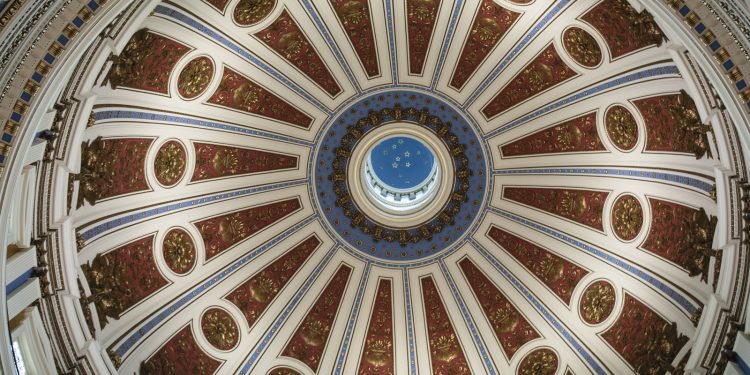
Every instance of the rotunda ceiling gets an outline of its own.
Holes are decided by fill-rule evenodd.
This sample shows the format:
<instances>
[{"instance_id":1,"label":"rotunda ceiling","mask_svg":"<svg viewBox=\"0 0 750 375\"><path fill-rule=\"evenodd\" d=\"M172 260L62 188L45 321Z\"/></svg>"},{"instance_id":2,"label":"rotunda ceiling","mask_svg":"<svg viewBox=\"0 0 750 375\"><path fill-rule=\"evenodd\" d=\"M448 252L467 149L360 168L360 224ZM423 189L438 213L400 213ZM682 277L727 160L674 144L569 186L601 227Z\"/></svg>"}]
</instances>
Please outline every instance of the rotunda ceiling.
<instances>
[{"instance_id":1,"label":"rotunda ceiling","mask_svg":"<svg viewBox=\"0 0 750 375\"><path fill-rule=\"evenodd\" d=\"M114 45L94 45L79 69L78 95L92 113L88 124L71 133L66 151L75 177L50 189L55 196L65 196L78 248L64 271L80 282L81 303L75 307L86 336L100 344L102 366L121 373L400 374L516 373L521 374L660 373L697 365L691 355L702 312L721 277L719 249L731 232L715 236L718 218L729 218L717 205L716 189L739 158L728 146L727 120L710 114L715 105L702 72L646 11L625 1L441 0L373 1L193 0L158 3L151 13L120 21Z\"/></svg>"}]
</instances>

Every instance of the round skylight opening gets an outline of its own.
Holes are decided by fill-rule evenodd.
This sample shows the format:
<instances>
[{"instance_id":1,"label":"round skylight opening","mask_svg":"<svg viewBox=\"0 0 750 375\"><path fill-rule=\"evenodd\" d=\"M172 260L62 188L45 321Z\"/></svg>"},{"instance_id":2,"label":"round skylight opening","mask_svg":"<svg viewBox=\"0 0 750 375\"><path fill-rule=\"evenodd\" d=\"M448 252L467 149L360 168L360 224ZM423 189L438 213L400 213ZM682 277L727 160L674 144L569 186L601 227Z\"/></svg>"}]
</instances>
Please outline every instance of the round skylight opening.
<instances>
[{"instance_id":1,"label":"round skylight opening","mask_svg":"<svg viewBox=\"0 0 750 375\"><path fill-rule=\"evenodd\" d=\"M406 214L414 212L434 199L437 192L440 178L440 170L435 151L423 141L414 137L404 134L395 134L382 139L369 149L362 167L362 178L370 200L374 203L392 214Z\"/></svg>"}]
</instances>

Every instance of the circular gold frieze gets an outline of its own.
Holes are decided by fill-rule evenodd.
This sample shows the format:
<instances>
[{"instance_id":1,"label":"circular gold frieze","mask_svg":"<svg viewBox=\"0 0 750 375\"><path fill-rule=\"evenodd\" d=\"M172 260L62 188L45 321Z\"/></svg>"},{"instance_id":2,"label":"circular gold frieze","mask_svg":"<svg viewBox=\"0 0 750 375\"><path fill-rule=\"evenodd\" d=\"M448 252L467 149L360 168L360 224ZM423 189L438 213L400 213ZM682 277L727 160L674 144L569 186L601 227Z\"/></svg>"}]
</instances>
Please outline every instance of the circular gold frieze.
<instances>
[{"instance_id":1,"label":"circular gold frieze","mask_svg":"<svg viewBox=\"0 0 750 375\"><path fill-rule=\"evenodd\" d=\"M585 67L592 68L600 64L602 60L602 53L598 43L591 34L581 28L575 27L571 27L564 32L563 37L563 43L567 52L576 62Z\"/></svg>"},{"instance_id":2,"label":"circular gold frieze","mask_svg":"<svg viewBox=\"0 0 750 375\"><path fill-rule=\"evenodd\" d=\"M605 321L610 315L615 307L616 295L614 287L608 282L603 280L599 280L588 286L583 293L579 306L580 313L582 318L586 323L593 324L599 324Z\"/></svg>"},{"instance_id":3,"label":"circular gold frieze","mask_svg":"<svg viewBox=\"0 0 750 375\"><path fill-rule=\"evenodd\" d=\"M157 152L154 164L154 170L157 181L163 186L169 187L173 186L182 179L185 172L187 160L187 154L185 149L181 142L174 140L170 140L162 145Z\"/></svg>"},{"instance_id":4,"label":"circular gold frieze","mask_svg":"<svg viewBox=\"0 0 750 375\"><path fill-rule=\"evenodd\" d=\"M621 195L613 204L611 220L613 230L617 237L626 241L630 241L636 238L640 232L643 224L643 209L638 199L632 195Z\"/></svg>"}]
</instances>

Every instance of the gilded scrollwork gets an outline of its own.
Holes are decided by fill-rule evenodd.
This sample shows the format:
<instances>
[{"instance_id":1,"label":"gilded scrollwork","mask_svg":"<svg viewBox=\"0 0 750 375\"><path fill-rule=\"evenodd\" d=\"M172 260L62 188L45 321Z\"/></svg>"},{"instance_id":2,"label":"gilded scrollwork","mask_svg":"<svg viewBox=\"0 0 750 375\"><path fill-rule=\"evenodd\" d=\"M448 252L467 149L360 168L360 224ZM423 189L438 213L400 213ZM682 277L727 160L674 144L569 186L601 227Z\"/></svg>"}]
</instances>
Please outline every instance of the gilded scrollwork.
<instances>
[{"instance_id":1,"label":"gilded scrollwork","mask_svg":"<svg viewBox=\"0 0 750 375\"><path fill-rule=\"evenodd\" d=\"M713 256L719 256L719 252L713 249L713 242L714 234L718 220L716 216L709 216L703 208L696 209L675 203L651 198L650 201L653 213L651 228L649 234L642 247L677 264L688 272L690 276L700 275L703 282L708 279L710 259Z\"/></svg>"},{"instance_id":2,"label":"gilded scrollwork","mask_svg":"<svg viewBox=\"0 0 750 375\"><path fill-rule=\"evenodd\" d=\"M258 23L269 15L275 6L276 0L241 0L236 6L234 12L234 19L240 26L249 26Z\"/></svg>"},{"instance_id":3,"label":"gilded scrollwork","mask_svg":"<svg viewBox=\"0 0 750 375\"><path fill-rule=\"evenodd\" d=\"M92 260L80 266L86 278L91 295L86 298L86 303L94 303L101 328L107 324L109 318L118 319L128 309L153 293L166 284L166 280L160 275L153 258L153 235L124 245L104 254L97 254Z\"/></svg>"},{"instance_id":4,"label":"gilded scrollwork","mask_svg":"<svg viewBox=\"0 0 750 375\"><path fill-rule=\"evenodd\" d=\"M187 155L184 147L179 141L171 140L162 145L157 152L154 163L154 169L157 181L164 186L172 186L180 180L185 172L187 160Z\"/></svg>"},{"instance_id":5,"label":"gilded scrollwork","mask_svg":"<svg viewBox=\"0 0 750 375\"><path fill-rule=\"evenodd\" d=\"M680 350L688 341L687 337L679 333L675 323L666 320L651 308L630 294L625 292L622 312L611 328L603 333L602 337L634 368L636 373L651 375L664 374L674 369L671 364Z\"/></svg>"},{"instance_id":6,"label":"gilded scrollwork","mask_svg":"<svg viewBox=\"0 0 750 375\"><path fill-rule=\"evenodd\" d=\"M145 155L152 140L148 139L104 139L100 137L93 140L82 143L80 172L76 177L79 181L78 200L77 207L81 207L86 202L92 205L102 199L118 195L147 189L148 185L145 178L144 171Z\"/></svg>"},{"instance_id":7,"label":"gilded scrollwork","mask_svg":"<svg viewBox=\"0 0 750 375\"><path fill-rule=\"evenodd\" d=\"M177 85L178 91L184 98L191 99L196 97L204 92L212 80L214 73L214 65L211 59L206 56L202 56L190 61L183 69L179 75Z\"/></svg>"},{"instance_id":8,"label":"gilded scrollwork","mask_svg":"<svg viewBox=\"0 0 750 375\"><path fill-rule=\"evenodd\" d=\"M192 237L183 229L176 228L169 231L165 236L163 241L162 248L164 259L168 267L174 272L181 275L191 270L195 264L196 256L196 249Z\"/></svg>"},{"instance_id":9,"label":"gilded scrollwork","mask_svg":"<svg viewBox=\"0 0 750 375\"><path fill-rule=\"evenodd\" d=\"M615 233L620 239L628 241L635 239L641 231L643 220L643 209L638 199L631 195L625 195L618 198L615 202L612 209L612 226Z\"/></svg>"},{"instance_id":10,"label":"gilded scrollwork","mask_svg":"<svg viewBox=\"0 0 750 375\"><path fill-rule=\"evenodd\" d=\"M239 340L239 328L236 322L228 312L219 308L211 308L203 314L201 321L201 327L204 335L208 342L219 350L229 350L235 347Z\"/></svg>"},{"instance_id":11,"label":"gilded scrollwork","mask_svg":"<svg viewBox=\"0 0 750 375\"><path fill-rule=\"evenodd\" d=\"M566 50L573 59L580 64L589 68L597 66L602 60L602 53L598 43L591 34L582 29L577 27L573 27L565 31L563 38L563 43Z\"/></svg>"},{"instance_id":12,"label":"gilded scrollwork","mask_svg":"<svg viewBox=\"0 0 750 375\"><path fill-rule=\"evenodd\" d=\"M596 28L607 42L612 59L616 59L622 56L653 45L661 45L666 37L656 24L648 11L639 12L626 0L612 0L601 2L583 15L582 20Z\"/></svg>"},{"instance_id":13,"label":"gilded scrollwork","mask_svg":"<svg viewBox=\"0 0 750 375\"><path fill-rule=\"evenodd\" d=\"M627 151L631 150L635 147L638 140L638 128L635 119L632 114L627 108L618 105L611 108L607 111L605 118L605 125L609 138L615 146L623 150Z\"/></svg>"},{"instance_id":14,"label":"gilded scrollwork","mask_svg":"<svg viewBox=\"0 0 750 375\"><path fill-rule=\"evenodd\" d=\"M169 77L175 64L183 55L189 51L188 47L175 41L151 32L147 29L141 29L135 33L120 54L112 57L112 66L107 77L110 85L114 88L124 86L167 94Z\"/></svg>"},{"instance_id":15,"label":"gilded scrollwork","mask_svg":"<svg viewBox=\"0 0 750 375\"><path fill-rule=\"evenodd\" d=\"M681 143L687 143L697 159L701 159L706 154L710 159L712 156L707 133L712 131L712 127L702 122L694 102L692 98L683 90L677 97L677 103L670 108L671 114L677 123L678 129L677 139Z\"/></svg>"},{"instance_id":16,"label":"gilded scrollwork","mask_svg":"<svg viewBox=\"0 0 750 375\"><path fill-rule=\"evenodd\" d=\"M430 239L435 235L441 232L446 226L451 225L455 222L455 215L460 212L461 206L465 201L470 187L470 177L474 174L469 168L469 160L465 153L467 147L459 142L449 123L444 123L440 118L430 115L428 109L404 108L397 105L392 108L386 108L377 112L371 111L368 116L347 127L347 132L342 138L340 145L334 149L335 158L332 164L332 171L328 178L334 185L333 189L337 197L336 205L342 208L345 216L351 220L351 225L357 228L377 242L383 240L390 243L397 242L403 247L416 243L424 239ZM452 198L441 212L434 218L415 229L401 230L384 226L374 222L362 213L352 201L345 178L348 162L352 151L351 147L368 131L374 128L397 120L407 122L429 128L440 138L451 152L456 169L454 187Z\"/></svg>"},{"instance_id":17,"label":"gilded scrollwork","mask_svg":"<svg viewBox=\"0 0 750 375\"><path fill-rule=\"evenodd\" d=\"M600 280L587 287L582 296L580 304L580 312L583 320L590 324L599 324L608 318L613 311L616 299L615 291L611 284L605 281Z\"/></svg>"},{"instance_id":18,"label":"gilded scrollwork","mask_svg":"<svg viewBox=\"0 0 750 375\"><path fill-rule=\"evenodd\" d=\"M558 365L558 359L556 354L552 350L544 348L536 350L526 356L519 365L518 374L523 375L552 375L557 371Z\"/></svg>"},{"instance_id":19,"label":"gilded scrollwork","mask_svg":"<svg viewBox=\"0 0 750 375\"><path fill-rule=\"evenodd\" d=\"M141 363L139 370L140 374L148 375L181 374L214 374L221 364L219 360L213 358L207 355L196 341L194 337L190 326L186 326L178 332L167 342L152 356L147 360Z\"/></svg>"}]
</instances>

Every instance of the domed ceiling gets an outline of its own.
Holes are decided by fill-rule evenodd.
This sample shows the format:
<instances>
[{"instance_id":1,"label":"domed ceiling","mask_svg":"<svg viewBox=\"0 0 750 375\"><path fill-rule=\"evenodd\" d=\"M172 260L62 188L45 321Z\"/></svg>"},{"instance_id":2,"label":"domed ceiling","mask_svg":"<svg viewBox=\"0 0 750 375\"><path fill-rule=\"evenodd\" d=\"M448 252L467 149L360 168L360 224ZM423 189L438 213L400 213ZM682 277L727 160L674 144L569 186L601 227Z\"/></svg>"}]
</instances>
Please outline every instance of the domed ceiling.
<instances>
[{"instance_id":1,"label":"domed ceiling","mask_svg":"<svg viewBox=\"0 0 750 375\"><path fill-rule=\"evenodd\" d=\"M69 145L75 177L51 190L67 199L78 248L65 272L79 280L80 302L73 312L101 355L98 366L121 373L388 374L605 374L678 372L689 362L699 319L721 275L714 237L718 215L715 186L727 179L717 172L732 160L722 118L711 116L705 77L646 11L623 0L585 1L428 0L386 1L342 0L195 0L159 3L149 15L120 20L117 43L95 45L80 65L82 90L92 117ZM370 149L383 153L372 165L403 168L435 163L437 176L420 192L396 194L366 177ZM425 203L403 217L378 205L378 193L394 202L407 202L426 190L436 186ZM393 156L376 143L389 137L408 137L414 143L392 144ZM413 150L429 150L433 156L419 159Z\"/></svg>"}]
</instances>

